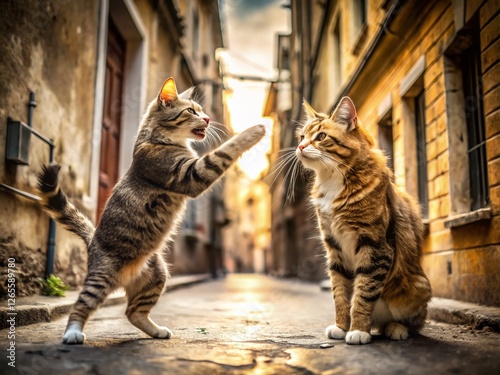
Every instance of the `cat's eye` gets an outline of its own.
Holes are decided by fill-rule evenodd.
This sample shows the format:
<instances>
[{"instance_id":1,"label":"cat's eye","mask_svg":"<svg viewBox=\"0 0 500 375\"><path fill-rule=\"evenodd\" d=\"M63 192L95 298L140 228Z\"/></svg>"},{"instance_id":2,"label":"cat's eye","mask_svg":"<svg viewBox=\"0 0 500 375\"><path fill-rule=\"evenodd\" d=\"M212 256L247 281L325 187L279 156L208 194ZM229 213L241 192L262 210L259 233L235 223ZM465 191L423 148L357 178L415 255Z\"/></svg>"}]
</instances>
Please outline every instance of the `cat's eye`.
<instances>
[{"instance_id":1,"label":"cat's eye","mask_svg":"<svg viewBox=\"0 0 500 375\"><path fill-rule=\"evenodd\" d=\"M316 136L316 140L321 141L325 139L326 138L326 134L322 132L320 133Z\"/></svg>"},{"instance_id":2,"label":"cat's eye","mask_svg":"<svg viewBox=\"0 0 500 375\"><path fill-rule=\"evenodd\" d=\"M188 109L187 107L187 111L192 114L197 115L197 113L193 108L189 107Z\"/></svg>"},{"instance_id":3,"label":"cat's eye","mask_svg":"<svg viewBox=\"0 0 500 375\"><path fill-rule=\"evenodd\" d=\"M306 136L302 135L300 137L300 141L303 141L305 137Z\"/></svg>"}]
</instances>

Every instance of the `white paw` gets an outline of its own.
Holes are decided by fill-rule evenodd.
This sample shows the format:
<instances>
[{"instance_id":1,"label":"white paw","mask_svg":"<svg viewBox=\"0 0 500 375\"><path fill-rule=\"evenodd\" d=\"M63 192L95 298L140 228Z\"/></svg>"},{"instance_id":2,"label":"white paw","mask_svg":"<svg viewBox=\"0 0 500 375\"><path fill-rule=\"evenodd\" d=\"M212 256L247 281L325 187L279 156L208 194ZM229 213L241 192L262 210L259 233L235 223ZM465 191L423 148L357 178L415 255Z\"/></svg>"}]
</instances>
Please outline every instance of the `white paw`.
<instances>
[{"instance_id":1,"label":"white paw","mask_svg":"<svg viewBox=\"0 0 500 375\"><path fill-rule=\"evenodd\" d=\"M255 125L245 130L241 133L241 137L242 136L253 141L257 141L261 139L265 134L266 130L264 125Z\"/></svg>"},{"instance_id":2,"label":"white paw","mask_svg":"<svg viewBox=\"0 0 500 375\"><path fill-rule=\"evenodd\" d=\"M346 339L346 343L352 345L368 344L371 340L371 336L370 333L358 330L354 330L356 331L351 331L347 332Z\"/></svg>"},{"instance_id":3,"label":"white paw","mask_svg":"<svg viewBox=\"0 0 500 375\"><path fill-rule=\"evenodd\" d=\"M392 340L396 340L397 341L402 340L406 340L407 339L409 335L407 327L403 325L398 323L393 322L386 325L385 329L385 333L384 331L385 336Z\"/></svg>"},{"instance_id":4,"label":"white paw","mask_svg":"<svg viewBox=\"0 0 500 375\"><path fill-rule=\"evenodd\" d=\"M75 345L75 344L79 345L84 343L86 337L82 330L81 326L78 324L73 324L69 326L68 327L65 332L63 338L63 344L71 345Z\"/></svg>"},{"instance_id":5,"label":"white paw","mask_svg":"<svg viewBox=\"0 0 500 375\"><path fill-rule=\"evenodd\" d=\"M345 331L337 326L338 325L334 324L327 327L325 331L327 338L332 339L344 339L346 335L346 331Z\"/></svg>"},{"instance_id":6,"label":"white paw","mask_svg":"<svg viewBox=\"0 0 500 375\"><path fill-rule=\"evenodd\" d=\"M250 128L251 130L252 128L252 133L256 135L257 136L261 137L265 135L266 131L265 126L263 125L256 125Z\"/></svg>"},{"instance_id":7,"label":"white paw","mask_svg":"<svg viewBox=\"0 0 500 375\"><path fill-rule=\"evenodd\" d=\"M154 337L157 338L168 339L173 335L171 331L166 327L160 326L157 333Z\"/></svg>"}]
</instances>

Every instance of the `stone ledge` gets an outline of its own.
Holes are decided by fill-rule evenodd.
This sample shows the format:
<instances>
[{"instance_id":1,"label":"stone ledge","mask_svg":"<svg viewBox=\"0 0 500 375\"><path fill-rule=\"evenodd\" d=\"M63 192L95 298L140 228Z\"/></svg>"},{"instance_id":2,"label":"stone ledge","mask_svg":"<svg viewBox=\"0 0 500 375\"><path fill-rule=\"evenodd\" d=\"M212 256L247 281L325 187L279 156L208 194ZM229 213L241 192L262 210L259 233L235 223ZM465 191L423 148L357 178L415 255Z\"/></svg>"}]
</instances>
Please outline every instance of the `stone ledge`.
<instances>
[{"instance_id":1,"label":"stone ledge","mask_svg":"<svg viewBox=\"0 0 500 375\"><path fill-rule=\"evenodd\" d=\"M496 307L484 306L471 303L448 299L443 298L433 297L428 306L428 317L434 320L452 324L463 324L468 325L475 329L481 329L485 327L489 327L496 332L500 332L500 308Z\"/></svg>"},{"instance_id":2,"label":"stone ledge","mask_svg":"<svg viewBox=\"0 0 500 375\"><path fill-rule=\"evenodd\" d=\"M488 207L466 213L452 216L445 220L444 225L447 228L454 228L466 225L475 222L485 220L490 220L492 216L491 209Z\"/></svg>"},{"instance_id":3,"label":"stone ledge","mask_svg":"<svg viewBox=\"0 0 500 375\"><path fill-rule=\"evenodd\" d=\"M12 317L15 317L16 323L16 327L44 322L48 322L53 321L69 313L74 303L78 297L80 291L67 291L65 297L34 296L17 298L15 308L16 315L9 315L10 310L6 307L7 301L0 301L0 329L8 328L10 326L7 320ZM166 292L205 281L211 278L209 274L202 274L198 275L174 276L167 283L167 287ZM103 307L126 303L126 296L123 289L119 289L108 297L101 306Z\"/></svg>"}]
</instances>

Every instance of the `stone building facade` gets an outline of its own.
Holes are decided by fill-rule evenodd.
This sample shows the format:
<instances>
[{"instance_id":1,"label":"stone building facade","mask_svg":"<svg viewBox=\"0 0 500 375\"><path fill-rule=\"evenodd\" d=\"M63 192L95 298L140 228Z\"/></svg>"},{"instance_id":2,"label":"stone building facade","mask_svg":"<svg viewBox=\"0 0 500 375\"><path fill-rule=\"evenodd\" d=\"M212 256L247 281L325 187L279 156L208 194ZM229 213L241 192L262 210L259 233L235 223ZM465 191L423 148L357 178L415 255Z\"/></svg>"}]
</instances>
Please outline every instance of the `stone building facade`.
<instances>
[{"instance_id":1,"label":"stone building facade","mask_svg":"<svg viewBox=\"0 0 500 375\"><path fill-rule=\"evenodd\" d=\"M222 87L215 50L223 46L218 1L177 0L97 0L87 1L49 0L33 2L21 0L3 3L0 21L0 156L0 267L9 258L15 258L18 269L18 291L21 296L39 291L39 279L52 267L47 264L49 221L36 202L14 193L11 187L36 195L36 175L42 164L49 162L49 147L32 135L29 150L29 165L18 164L5 158L8 117L28 123L27 105L29 92L34 92L37 105L33 117L33 129L54 142L54 161L62 165L62 185L71 200L95 222L98 218L103 204L113 185L129 166L138 125L147 105L157 94L164 80L170 76L175 78L179 92L196 84L205 98L205 112L213 119L223 120ZM73 286L80 285L86 273L86 251L80 239L56 225L54 273ZM185 232L180 230L168 257L175 263L172 270L182 273L208 272L208 249L210 237L203 238L194 249L187 249ZM209 210L205 201L193 203L191 209L201 212L189 226L197 227L208 226Z\"/></svg>"},{"instance_id":2,"label":"stone building facade","mask_svg":"<svg viewBox=\"0 0 500 375\"><path fill-rule=\"evenodd\" d=\"M424 246L423 266L432 283L434 295L492 305L500 305L500 281L497 270L500 265L500 49L500 2L494 0L482 1L467 0L447 1L348 0L312 2L294 0L291 5L292 31L285 57L290 60L286 67L291 76L291 104L287 111L272 108L280 120L276 126L281 139L270 157L275 158L279 149L297 144L293 136L296 121L302 120L301 100L305 97L318 111L331 112L343 95L350 95L357 107L358 117L389 157L398 188L406 190L420 202L427 229ZM290 209L274 212L283 222L288 218L303 218L308 214L300 194ZM271 235L286 238L289 234L286 227L274 228ZM307 223L301 236L316 237L318 232ZM310 244L300 248L307 255L315 245ZM281 248L282 256L290 249Z\"/></svg>"}]
</instances>

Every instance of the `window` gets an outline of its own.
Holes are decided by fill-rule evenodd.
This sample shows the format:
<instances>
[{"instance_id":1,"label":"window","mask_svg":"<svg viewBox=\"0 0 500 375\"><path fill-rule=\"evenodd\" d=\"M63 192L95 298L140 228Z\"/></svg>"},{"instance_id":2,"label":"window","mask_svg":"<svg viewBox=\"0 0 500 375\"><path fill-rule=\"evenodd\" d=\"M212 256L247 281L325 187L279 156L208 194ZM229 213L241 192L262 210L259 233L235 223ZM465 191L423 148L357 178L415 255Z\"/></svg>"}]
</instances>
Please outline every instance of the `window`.
<instances>
[{"instance_id":1,"label":"window","mask_svg":"<svg viewBox=\"0 0 500 375\"><path fill-rule=\"evenodd\" d=\"M367 36L367 5L366 0L352 0L351 3L352 9L351 16L351 20L350 41L353 47L352 54L357 55L360 53Z\"/></svg>"},{"instance_id":2,"label":"window","mask_svg":"<svg viewBox=\"0 0 500 375\"><path fill-rule=\"evenodd\" d=\"M200 46L199 45L199 17L198 13L196 9L193 9L193 34L192 38L193 52L193 57L195 60L198 59Z\"/></svg>"},{"instance_id":3,"label":"window","mask_svg":"<svg viewBox=\"0 0 500 375\"><path fill-rule=\"evenodd\" d=\"M485 128L483 118L483 114L481 85L481 58L479 48L480 44L477 31L471 46L462 53L462 70L463 88L468 140L468 149L469 171L471 210L476 210L487 206L489 202L489 190L486 151Z\"/></svg>"},{"instance_id":4,"label":"window","mask_svg":"<svg viewBox=\"0 0 500 375\"><path fill-rule=\"evenodd\" d=\"M361 29L367 22L366 7L366 0L352 0L353 7L352 20L352 25L353 37L355 38Z\"/></svg>"},{"instance_id":5,"label":"window","mask_svg":"<svg viewBox=\"0 0 500 375\"><path fill-rule=\"evenodd\" d=\"M393 138L392 115L392 110L389 110L387 114L381 119L378 125L378 132L379 148L383 150L388 159L388 165L390 169L394 172L394 147Z\"/></svg>"},{"instance_id":6,"label":"window","mask_svg":"<svg viewBox=\"0 0 500 375\"><path fill-rule=\"evenodd\" d=\"M449 43L445 50L444 67L444 74L446 94L446 111L448 134L449 169L450 183L450 216L445 222L445 227L452 228L458 227L479 221L491 219L491 211L489 207L489 187L486 154L484 117L483 111L482 78L480 54L480 30L478 13L476 14Z\"/></svg>"},{"instance_id":7,"label":"window","mask_svg":"<svg viewBox=\"0 0 500 375\"><path fill-rule=\"evenodd\" d=\"M423 90L415 99L415 121L416 135L417 157L418 192L418 196L422 211L423 218L428 218L428 184L427 167L426 144L426 132L425 109L425 93Z\"/></svg>"},{"instance_id":8,"label":"window","mask_svg":"<svg viewBox=\"0 0 500 375\"><path fill-rule=\"evenodd\" d=\"M290 70L290 47L291 39L289 34L278 34L278 45L277 68L280 70Z\"/></svg>"}]
</instances>

